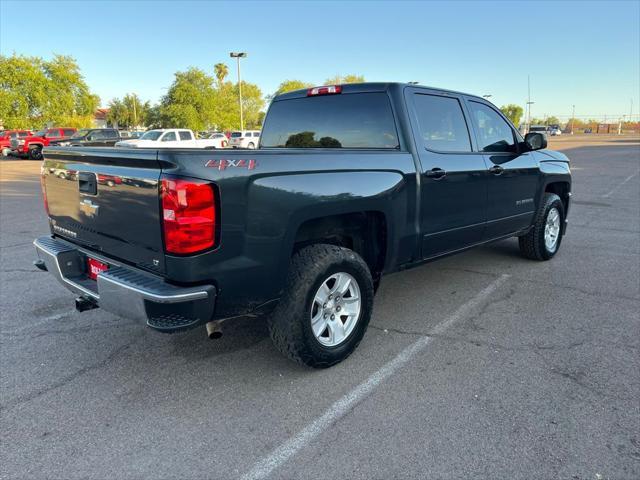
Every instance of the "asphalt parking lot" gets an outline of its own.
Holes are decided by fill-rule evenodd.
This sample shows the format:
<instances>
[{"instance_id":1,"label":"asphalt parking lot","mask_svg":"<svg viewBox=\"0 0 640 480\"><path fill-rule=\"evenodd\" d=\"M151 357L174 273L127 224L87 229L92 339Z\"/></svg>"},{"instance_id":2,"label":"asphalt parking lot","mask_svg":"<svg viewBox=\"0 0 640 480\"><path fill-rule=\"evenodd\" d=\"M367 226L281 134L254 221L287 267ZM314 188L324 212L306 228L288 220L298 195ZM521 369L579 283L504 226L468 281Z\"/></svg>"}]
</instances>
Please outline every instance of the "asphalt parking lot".
<instances>
[{"instance_id":1,"label":"asphalt parking lot","mask_svg":"<svg viewBox=\"0 0 640 480\"><path fill-rule=\"evenodd\" d=\"M539 263L521 258L514 238L384 278L377 296L372 324L359 349L346 361L328 370L311 370L287 361L271 346L265 323L247 318L226 328L223 339L211 342L202 329L166 336L97 310L79 314L73 308L73 297L46 273L34 270L32 240L48 231L39 193L38 162L9 160L0 162L0 310L1 412L0 477L5 478L181 478L270 478L277 479L344 478L638 479L640 472L640 142L639 138L555 138L552 145L571 156L575 187L569 229L559 253L551 262Z\"/></svg>"}]
</instances>

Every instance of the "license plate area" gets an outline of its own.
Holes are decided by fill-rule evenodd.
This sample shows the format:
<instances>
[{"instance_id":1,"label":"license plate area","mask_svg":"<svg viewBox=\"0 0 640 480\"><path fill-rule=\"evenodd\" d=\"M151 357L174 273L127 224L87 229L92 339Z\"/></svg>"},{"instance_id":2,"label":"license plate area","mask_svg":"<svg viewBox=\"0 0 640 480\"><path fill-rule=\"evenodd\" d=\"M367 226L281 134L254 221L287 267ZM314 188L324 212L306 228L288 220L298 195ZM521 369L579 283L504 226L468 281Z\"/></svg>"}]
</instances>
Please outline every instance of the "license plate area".
<instances>
[{"instance_id":1,"label":"license plate area","mask_svg":"<svg viewBox=\"0 0 640 480\"><path fill-rule=\"evenodd\" d=\"M90 257L87 257L86 261L87 267L87 277L92 280L96 281L99 273L108 270L109 267L108 264L104 263Z\"/></svg>"}]
</instances>

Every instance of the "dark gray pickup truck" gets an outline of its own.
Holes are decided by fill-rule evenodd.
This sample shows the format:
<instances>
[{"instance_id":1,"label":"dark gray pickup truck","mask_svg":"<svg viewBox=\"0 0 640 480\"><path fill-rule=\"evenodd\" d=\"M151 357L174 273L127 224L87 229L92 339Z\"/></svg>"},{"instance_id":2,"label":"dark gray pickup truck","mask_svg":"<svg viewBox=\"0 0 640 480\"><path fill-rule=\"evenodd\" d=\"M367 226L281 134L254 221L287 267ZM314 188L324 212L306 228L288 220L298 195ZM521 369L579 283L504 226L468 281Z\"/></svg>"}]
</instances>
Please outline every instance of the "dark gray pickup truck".
<instances>
[{"instance_id":1,"label":"dark gray pickup truck","mask_svg":"<svg viewBox=\"0 0 640 480\"><path fill-rule=\"evenodd\" d=\"M374 293L382 276L481 244L515 236L525 257L545 261L556 255L565 232L571 192L570 162L563 154L546 150L546 138L534 132L523 139L501 112L485 99L457 92L396 83L365 83L312 88L276 96L266 116L258 150L209 150L89 148L46 148L42 170L42 190L52 232L35 240L39 268L48 270L75 295L78 310L98 307L124 317L139 319L154 329L169 333L205 324L211 337L220 334L220 322L236 317L266 315L276 348L292 359L314 367L328 367L346 358L361 341L371 316Z\"/></svg>"}]
</instances>

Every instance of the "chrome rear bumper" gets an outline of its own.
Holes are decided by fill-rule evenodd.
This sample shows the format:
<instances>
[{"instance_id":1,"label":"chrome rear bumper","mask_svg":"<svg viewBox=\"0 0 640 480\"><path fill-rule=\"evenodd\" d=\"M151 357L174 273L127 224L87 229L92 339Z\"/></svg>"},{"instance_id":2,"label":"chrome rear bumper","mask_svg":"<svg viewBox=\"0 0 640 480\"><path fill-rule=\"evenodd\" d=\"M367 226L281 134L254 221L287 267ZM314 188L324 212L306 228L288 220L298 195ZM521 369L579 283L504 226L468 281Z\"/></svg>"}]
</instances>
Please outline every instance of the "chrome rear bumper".
<instances>
[{"instance_id":1,"label":"chrome rear bumper","mask_svg":"<svg viewBox=\"0 0 640 480\"><path fill-rule=\"evenodd\" d=\"M213 316L217 289L212 284L192 287L179 287L165 282L162 278L133 267L127 266L63 240L49 236L37 238L33 243L39 258L54 277L69 290L80 296L91 299L102 309L119 316L136 320L144 321L152 328L167 332L187 329L199 324L208 322ZM97 281L91 280L86 273L87 256L109 264L109 269L98 274Z\"/></svg>"}]
</instances>

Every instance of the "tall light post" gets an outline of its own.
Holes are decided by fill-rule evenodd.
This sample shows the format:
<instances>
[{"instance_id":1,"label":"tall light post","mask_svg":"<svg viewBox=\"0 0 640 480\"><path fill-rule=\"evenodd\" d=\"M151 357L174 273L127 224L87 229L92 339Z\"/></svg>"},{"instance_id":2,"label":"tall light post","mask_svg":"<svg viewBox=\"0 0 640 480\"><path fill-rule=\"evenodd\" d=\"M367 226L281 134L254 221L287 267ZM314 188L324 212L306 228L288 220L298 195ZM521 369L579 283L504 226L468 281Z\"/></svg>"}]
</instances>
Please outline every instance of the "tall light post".
<instances>
[{"instance_id":1,"label":"tall light post","mask_svg":"<svg viewBox=\"0 0 640 480\"><path fill-rule=\"evenodd\" d=\"M530 88L530 75L528 75L527 78L527 87L528 93L526 105L527 105L527 112L526 127L525 134L529 132L530 128L531 110L531 106L534 102L531 101Z\"/></svg>"},{"instance_id":2,"label":"tall light post","mask_svg":"<svg viewBox=\"0 0 640 480\"><path fill-rule=\"evenodd\" d=\"M572 110L571 127L571 135L575 134L574 133L574 128L575 110L575 105L572 105Z\"/></svg>"},{"instance_id":3,"label":"tall light post","mask_svg":"<svg viewBox=\"0 0 640 480\"><path fill-rule=\"evenodd\" d=\"M244 130L243 117L242 94L241 84L240 65L240 58L247 58L247 52L230 52L230 58L236 58L237 62L238 83L239 93L239 98L240 120L240 130L242 131Z\"/></svg>"},{"instance_id":4,"label":"tall light post","mask_svg":"<svg viewBox=\"0 0 640 480\"><path fill-rule=\"evenodd\" d=\"M530 128L531 124L531 105L532 105L536 102L529 101L526 103L527 107L527 112L526 133L529 133Z\"/></svg>"}]
</instances>

